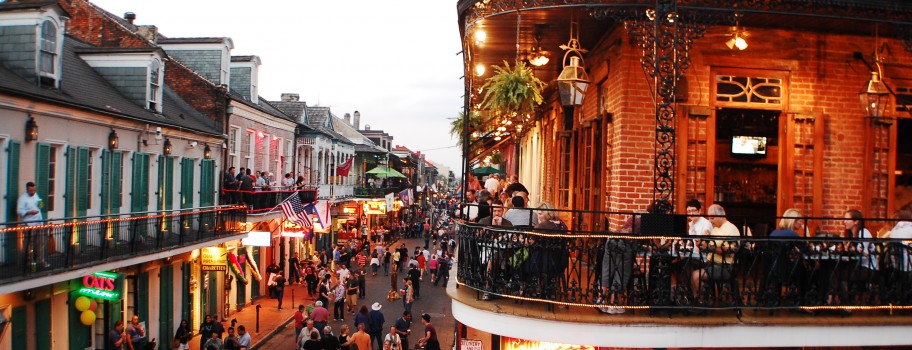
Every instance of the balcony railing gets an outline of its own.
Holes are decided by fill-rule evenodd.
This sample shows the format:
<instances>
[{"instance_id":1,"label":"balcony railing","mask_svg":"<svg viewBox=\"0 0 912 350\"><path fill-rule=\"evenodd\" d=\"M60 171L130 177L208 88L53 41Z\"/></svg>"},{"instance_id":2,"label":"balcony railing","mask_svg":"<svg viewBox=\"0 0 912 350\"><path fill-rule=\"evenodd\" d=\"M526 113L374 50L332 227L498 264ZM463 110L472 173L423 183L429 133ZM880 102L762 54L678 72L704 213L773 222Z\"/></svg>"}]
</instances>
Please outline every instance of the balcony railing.
<instances>
[{"instance_id":1,"label":"balcony railing","mask_svg":"<svg viewBox=\"0 0 912 350\"><path fill-rule=\"evenodd\" d=\"M233 190L227 190L223 189L221 198L225 204L237 204L247 206L247 213L254 214L269 212L288 198L292 194L303 193L301 199L303 203L308 203L316 200L317 189L309 186L305 189L279 190L257 190L253 191Z\"/></svg>"},{"instance_id":2,"label":"balcony railing","mask_svg":"<svg viewBox=\"0 0 912 350\"><path fill-rule=\"evenodd\" d=\"M240 223L244 222L246 213L242 206L224 206L159 212L132 213L128 215L115 215L75 218L47 221L35 226L26 226L19 223L11 223L0 229L0 285L28 278L105 262L124 259L147 253L157 252L241 233Z\"/></svg>"},{"instance_id":3,"label":"balcony railing","mask_svg":"<svg viewBox=\"0 0 912 350\"><path fill-rule=\"evenodd\" d=\"M397 194L406 188L406 186L398 186L394 187L385 187L381 188L367 187L354 187L354 196L360 198L377 198L384 197L386 194L391 193Z\"/></svg>"},{"instance_id":4,"label":"balcony railing","mask_svg":"<svg viewBox=\"0 0 912 350\"><path fill-rule=\"evenodd\" d=\"M840 310L877 309L887 310L912 309L912 243L894 239L842 238L821 233L814 237L686 236L686 231L663 235L652 234L641 214L619 213L575 213L568 213L577 218L588 215L601 215L609 222L622 216L633 217L624 230L596 232L568 231L564 232L482 225L462 222L458 223L458 282L478 291L512 299L541 301L555 305L602 307L610 305L631 309L686 309L699 311L752 308L769 310L784 309L811 311L822 309ZM843 218L801 218L817 227L827 227ZM767 231L754 234L766 236Z\"/></svg>"}]
</instances>

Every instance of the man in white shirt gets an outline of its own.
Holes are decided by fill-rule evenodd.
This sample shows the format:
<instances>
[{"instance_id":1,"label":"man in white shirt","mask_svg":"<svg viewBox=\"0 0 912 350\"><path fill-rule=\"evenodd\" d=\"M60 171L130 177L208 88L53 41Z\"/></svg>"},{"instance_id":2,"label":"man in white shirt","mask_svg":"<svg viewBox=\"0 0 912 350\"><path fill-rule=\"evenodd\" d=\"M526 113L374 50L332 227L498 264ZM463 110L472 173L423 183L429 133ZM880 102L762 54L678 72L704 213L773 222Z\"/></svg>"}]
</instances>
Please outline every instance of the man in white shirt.
<instances>
[{"instance_id":1,"label":"man in white shirt","mask_svg":"<svg viewBox=\"0 0 912 350\"><path fill-rule=\"evenodd\" d=\"M26 192L21 195L17 201L17 211L21 222L28 226L32 226L41 225L44 221L41 210L41 198L37 195L36 186L33 182L26 183ZM48 239L44 230L38 230L36 229L27 231L27 238L31 245L34 256L32 262L43 267L50 267L46 260L47 246Z\"/></svg>"},{"instance_id":2,"label":"man in white shirt","mask_svg":"<svg viewBox=\"0 0 912 350\"><path fill-rule=\"evenodd\" d=\"M476 194L475 190L470 189L466 191L466 207L462 209L462 215L466 220L474 222L477 218L478 214L478 210Z\"/></svg>"},{"instance_id":3,"label":"man in white shirt","mask_svg":"<svg viewBox=\"0 0 912 350\"><path fill-rule=\"evenodd\" d=\"M499 175L495 174L493 174L489 176L485 182L484 186L487 191L493 195L495 195L499 192L497 190L500 184L499 179Z\"/></svg>"},{"instance_id":4,"label":"man in white shirt","mask_svg":"<svg viewBox=\"0 0 912 350\"><path fill-rule=\"evenodd\" d=\"M699 201L695 199L691 199L686 204L686 212L688 216L688 224L689 230L688 234L692 236L701 236L710 235L713 228L713 226L711 222L701 215L701 205Z\"/></svg>"}]
</instances>

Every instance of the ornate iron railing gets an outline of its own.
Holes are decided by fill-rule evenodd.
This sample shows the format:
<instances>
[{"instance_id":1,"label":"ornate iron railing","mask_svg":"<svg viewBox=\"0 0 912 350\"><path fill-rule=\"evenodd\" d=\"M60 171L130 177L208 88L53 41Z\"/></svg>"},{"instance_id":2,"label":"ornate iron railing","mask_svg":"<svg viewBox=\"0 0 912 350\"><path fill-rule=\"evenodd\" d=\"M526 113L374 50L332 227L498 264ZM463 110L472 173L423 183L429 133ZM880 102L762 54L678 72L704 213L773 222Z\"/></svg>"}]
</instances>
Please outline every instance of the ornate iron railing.
<instances>
[{"instance_id":1,"label":"ornate iron railing","mask_svg":"<svg viewBox=\"0 0 912 350\"><path fill-rule=\"evenodd\" d=\"M354 196L360 198L380 198L385 196L386 194L391 193L397 194L408 187L404 186L397 186L395 187L374 188L372 187L354 187Z\"/></svg>"},{"instance_id":2,"label":"ornate iron railing","mask_svg":"<svg viewBox=\"0 0 912 350\"><path fill-rule=\"evenodd\" d=\"M110 261L125 259L147 253L157 252L237 234L242 233L240 223L246 222L246 209L240 206L224 206L171 211L135 213L92 217L71 218L43 222L39 225L27 226L22 223L7 223L0 230L0 285L33 277Z\"/></svg>"},{"instance_id":3,"label":"ornate iron railing","mask_svg":"<svg viewBox=\"0 0 912 350\"><path fill-rule=\"evenodd\" d=\"M912 243L888 239L850 239L820 235L811 238L735 237L713 236L649 236L641 229L642 234L557 232L489 226L460 222L458 226L458 283L485 293L521 300L535 300L559 305L598 306L612 305L632 309L680 309L703 310L751 308L762 309L912 309Z\"/></svg>"},{"instance_id":4,"label":"ornate iron railing","mask_svg":"<svg viewBox=\"0 0 912 350\"><path fill-rule=\"evenodd\" d=\"M307 203L312 202L317 199L317 194L318 190L315 188L308 187L305 189L297 189L257 190L252 191L236 190L229 190L223 189L221 198L225 204L236 204L245 205L248 209L248 213L254 214L271 211L293 194L302 193L302 203Z\"/></svg>"}]
</instances>

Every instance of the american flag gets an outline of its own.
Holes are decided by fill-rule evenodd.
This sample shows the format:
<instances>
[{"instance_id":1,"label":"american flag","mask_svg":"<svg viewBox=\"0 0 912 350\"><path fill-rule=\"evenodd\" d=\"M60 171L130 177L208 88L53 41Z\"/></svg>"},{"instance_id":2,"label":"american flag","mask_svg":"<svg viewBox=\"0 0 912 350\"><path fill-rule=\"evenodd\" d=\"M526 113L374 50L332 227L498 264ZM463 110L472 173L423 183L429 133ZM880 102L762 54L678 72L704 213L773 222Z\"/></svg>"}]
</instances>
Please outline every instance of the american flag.
<instances>
[{"instance_id":1,"label":"american flag","mask_svg":"<svg viewBox=\"0 0 912 350\"><path fill-rule=\"evenodd\" d=\"M312 229L313 225L311 221L310 216L305 210L305 208L298 195L294 193L285 201L281 205L281 206L285 219L293 222L297 225L302 226L308 229Z\"/></svg>"}]
</instances>

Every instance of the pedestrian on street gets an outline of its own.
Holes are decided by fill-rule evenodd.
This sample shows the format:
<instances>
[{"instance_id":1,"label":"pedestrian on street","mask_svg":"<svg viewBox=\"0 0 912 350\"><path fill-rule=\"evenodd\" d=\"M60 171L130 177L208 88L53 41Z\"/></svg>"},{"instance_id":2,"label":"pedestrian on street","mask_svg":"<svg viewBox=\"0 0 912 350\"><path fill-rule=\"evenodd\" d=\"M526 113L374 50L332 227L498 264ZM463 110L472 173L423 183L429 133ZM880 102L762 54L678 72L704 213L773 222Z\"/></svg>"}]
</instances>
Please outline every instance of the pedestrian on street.
<instances>
[{"instance_id":1,"label":"pedestrian on street","mask_svg":"<svg viewBox=\"0 0 912 350\"><path fill-rule=\"evenodd\" d=\"M305 326L305 321L307 317L305 317L305 308L302 303L298 308L294 315L295 339L297 339L300 335L300 333Z\"/></svg>"},{"instance_id":2,"label":"pedestrian on street","mask_svg":"<svg viewBox=\"0 0 912 350\"><path fill-rule=\"evenodd\" d=\"M347 288L346 288L345 284L340 282L341 283L337 283L333 290L334 303L333 307L333 311L334 321L343 321L345 313L346 293Z\"/></svg>"},{"instance_id":3,"label":"pedestrian on street","mask_svg":"<svg viewBox=\"0 0 912 350\"><path fill-rule=\"evenodd\" d=\"M227 330L227 336L223 339L222 343L225 350L238 350L241 348L238 340L238 336L235 335L235 328L230 326Z\"/></svg>"},{"instance_id":4,"label":"pedestrian on street","mask_svg":"<svg viewBox=\"0 0 912 350\"><path fill-rule=\"evenodd\" d=\"M278 309L282 310L282 305L285 286L286 280L281 270L276 273L274 281L275 283L274 289L275 287L276 296L278 300Z\"/></svg>"},{"instance_id":5,"label":"pedestrian on street","mask_svg":"<svg viewBox=\"0 0 912 350\"><path fill-rule=\"evenodd\" d=\"M374 302L369 313L370 324L369 322L370 329L369 333L372 339L378 346L378 350L382 350L382 343L383 345L382 336L382 332L384 328L385 319L383 313L379 310L383 307L379 302Z\"/></svg>"},{"instance_id":6,"label":"pedestrian on street","mask_svg":"<svg viewBox=\"0 0 912 350\"><path fill-rule=\"evenodd\" d=\"M251 346L251 338L250 334L246 330L245 325L241 325L237 328L238 334L238 341L241 350L249 350Z\"/></svg>"},{"instance_id":7,"label":"pedestrian on street","mask_svg":"<svg viewBox=\"0 0 912 350\"><path fill-rule=\"evenodd\" d=\"M327 326L323 329L323 333L321 341L323 350L339 350L341 346L339 339L332 334L332 330L331 326Z\"/></svg>"},{"instance_id":8,"label":"pedestrian on street","mask_svg":"<svg viewBox=\"0 0 912 350\"><path fill-rule=\"evenodd\" d=\"M302 331L300 335L296 340L296 349L301 349L305 341L309 340L312 334L317 334L319 340L319 333L315 327L314 328L314 323L312 319L306 320L306 327Z\"/></svg>"},{"instance_id":9,"label":"pedestrian on street","mask_svg":"<svg viewBox=\"0 0 912 350\"><path fill-rule=\"evenodd\" d=\"M348 325L344 324L341 327L339 336L338 337L340 345L340 349L343 350L350 350L350 346L345 344L350 336L350 328Z\"/></svg>"},{"instance_id":10,"label":"pedestrian on street","mask_svg":"<svg viewBox=\"0 0 912 350\"><path fill-rule=\"evenodd\" d=\"M419 300L420 296L420 287L421 273L416 265L411 265L408 272L408 276L411 282L414 289L414 298Z\"/></svg>"},{"instance_id":11,"label":"pedestrian on street","mask_svg":"<svg viewBox=\"0 0 912 350\"><path fill-rule=\"evenodd\" d=\"M177 349L185 350L189 349L189 342L192 338L192 330L189 325L187 320L182 320L173 338L178 341L179 345Z\"/></svg>"},{"instance_id":12,"label":"pedestrian on street","mask_svg":"<svg viewBox=\"0 0 912 350\"><path fill-rule=\"evenodd\" d=\"M314 327L316 328L318 332L322 333L322 329L328 324L329 316L329 312L322 303L318 302L313 311L310 315L314 323Z\"/></svg>"},{"instance_id":13,"label":"pedestrian on street","mask_svg":"<svg viewBox=\"0 0 912 350\"><path fill-rule=\"evenodd\" d=\"M402 292L403 296L402 301L403 299L403 304L405 311L410 312L412 305L414 301L414 291L411 280L407 277L403 279L405 287Z\"/></svg>"},{"instance_id":14,"label":"pedestrian on street","mask_svg":"<svg viewBox=\"0 0 912 350\"><path fill-rule=\"evenodd\" d=\"M289 260L289 269L290 273L289 278L289 284L293 283L296 284L300 282L300 265L298 257L298 253L294 253L292 257Z\"/></svg>"},{"instance_id":15,"label":"pedestrian on street","mask_svg":"<svg viewBox=\"0 0 912 350\"><path fill-rule=\"evenodd\" d=\"M382 265L384 270L384 275L387 276L389 275L389 269L391 261L391 257L392 255L389 251L385 251L383 255L382 261Z\"/></svg>"},{"instance_id":16,"label":"pedestrian on street","mask_svg":"<svg viewBox=\"0 0 912 350\"><path fill-rule=\"evenodd\" d=\"M412 317L410 311L405 311L402 316L396 320L394 326L400 338L403 350L409 349L409 345L408 338L410 334L411 330L410 329Z\"/></svg>"},{"instance_id":17,"label":"pedestrian on street","mask_svg":"<svg viewBox=\"0 0 912 350\"><path fill-rule=\"evenodd\" d=\"M440 350L440 346L439 341L437 337L437 332L435 328L431 323L431 318L429 314L425 313L422 316L422 322L425 326L425 336L418 341L418 345L424 345L426 350Z\"/></svg>"},{"instance_id":18,"label":"pedestrian on street","mask_svg":"<svg viewBox=\"0 0 912 350\"><path fill-rule=\"evenodd\" d=\"M355 314L354 321L354 325L358 325L360 323L365 323L365 332L369 332L370 328L370 318L368 310L366 305L362 305L359 311Z\"/></svg>"},{"instance_id":19,"label":"pedestrian on street","mask_svg":"<svg viewBox=\"0 0 912 350\"><path fill-rule=\"evenodd\" d=\"M321 283L320 283L318 291L318 301L323 305L327 305L331 299L330 275L326 275Z\"/></svg>"},{"instance_id":20,"label":"pedestrian on street","mask_svg":"<svg viewBox=\"0 0 912 350\"><path fill-rule=\"evenodd\" d=\"M304 276L304 280L307 286L308 296L314 298L317 293L317 289L318 279L316 275L315 269L313 265L309 263L309 265L305 267L304 271L305 275Z\"/></svg>"},{"instance_id":21,"label":"pedestrian on street","mask_svg":"<svg viewBox=\"0 0 912 350\"><path fill-rule=\"evenodd\" d=\"M445 252L443 255L438 258L437 271L436 278L433 283L436 286L440 280L444 280L442 286L445 287L447 286L449 278L449 272L451 264L450 259Z\"/></svg>"},{"instance_id":22,"label":"pedestrian on street","mask_svg":"<svg viewBox=\"0 0 912 350\"><path fill-rule=\"evenodd\" d=\"M122 319L115 321L114 329L112 329L108 336L108 343L110 344L110 348L116 350L123 350L123 345L127 339L126 333L124 331L124 324Z\"/></svg>"},{"instance_id":23,"label":"pedestrian on street","mask_svg":"<svg viewBox=\"0 0 912 350\"><path fill-rule=\"evenodd\" d=\"M366 295L366 272L362 269L358 272L357 277L359 289L359 296L363 299Z\"/></svg>"},{"instance_id":24,"label":"pedestrian on street","mask_svg":"<svg viewBox=\"0 0 912 350\"><path fill-rule=\"evenodd\" d=\"M391 326L388 334L384 337L383 345L385 349L394 350L402 350L402 344L401 337L398 333L396 326Z\"/></svg>"},{"instance_id":25,"label":"pedestrian on street","mask_svg":"<svg viewBox=\"0 0 912 350\"><path fill-rule=\"evenodd\" d=\"M350 336L348 342L341 344L344 346L355 345L358 350L367 350L371 349L371 339L369 335L365 332L366 324L360 322L357 326L359 330Z\"/></svg>"},{"instance_id":26,"label":"pedestrian on street","mask_svg":"<svg viewBox=\"0 0 912 350\"><path fill-rule=\"evenodd\" d=\"M213 324L212 319L210 315L206 315L204 321L199 328L201 336L200 341L200 348L205 349L205 343L210 339L213 332Z\"/></svg>"}]
</instances>

